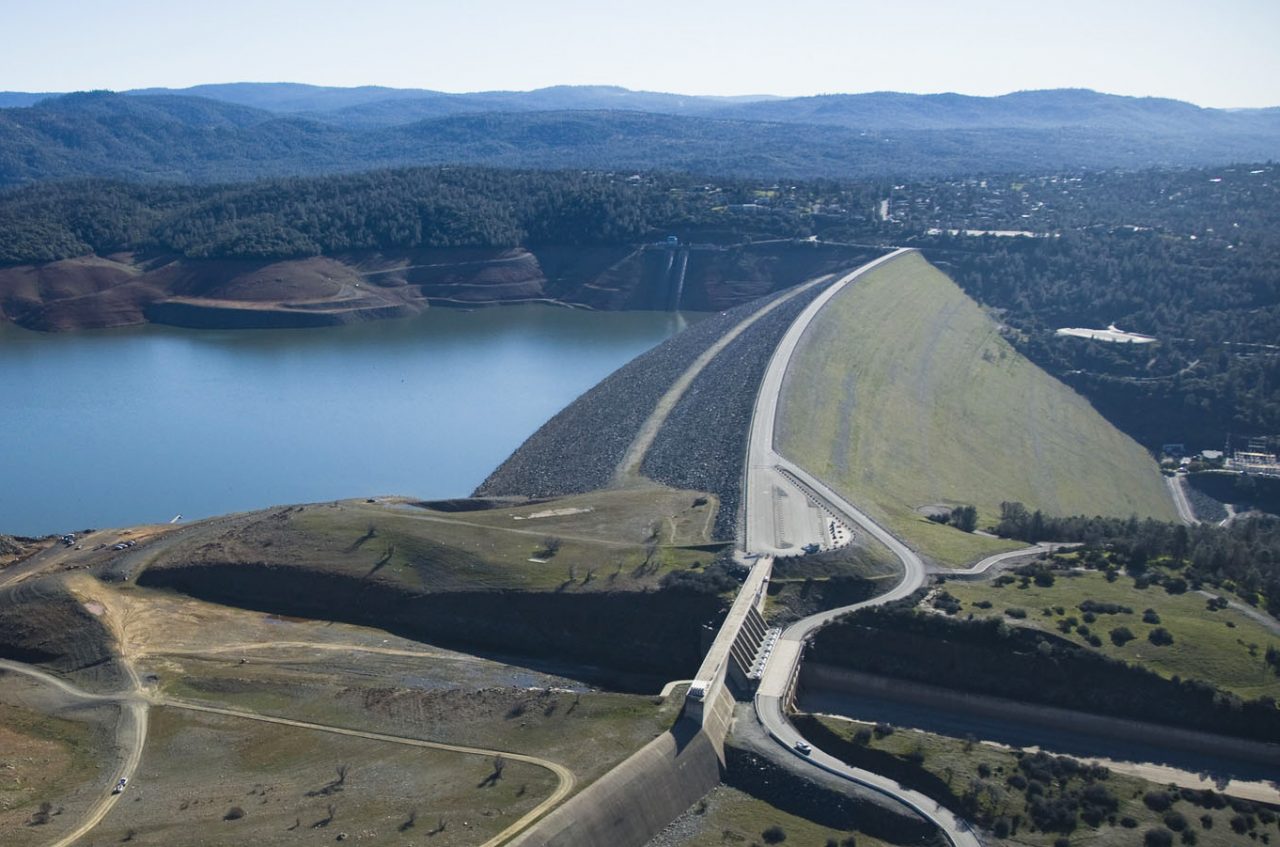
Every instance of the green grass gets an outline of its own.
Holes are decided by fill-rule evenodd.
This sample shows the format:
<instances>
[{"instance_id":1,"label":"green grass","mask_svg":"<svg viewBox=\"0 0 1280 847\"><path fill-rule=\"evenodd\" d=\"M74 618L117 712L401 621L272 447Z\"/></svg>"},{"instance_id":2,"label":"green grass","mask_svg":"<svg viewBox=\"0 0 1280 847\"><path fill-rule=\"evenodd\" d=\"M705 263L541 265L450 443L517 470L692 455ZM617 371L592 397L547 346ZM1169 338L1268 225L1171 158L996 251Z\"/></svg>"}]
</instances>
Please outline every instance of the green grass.
<instances>
[{"instance_id":1,"label":"green grass","mask_svg":"<svg viewBox=\"0 0 1280 847\"><path fill-rule=\"evenodd\" d=\"M1073 571L1066 575L1058 573L1053 586L1041 587L1032 582L1024 589L1018 581L998 588L993 582L947 584L944 588L963 603L959 616L1002 617L1011 624L1030 626L1059 634L1058 623L1071 616L1103 640L1100 648L1093 648L1111 657L1146 667L1166 677L1177 676L1204 680L1247 699L1268 696L1280 699L1280 678L1265 664L1264 655L1269 643L1280 647L1280 638L1271 634L1260 624L1233 609L1207 611L1205 596L1192 592L1172 596L1159 586L1137 589L1132 578L1122 574L1112 583L1101 573ZM1078 604L1087 599L1130 607L1133 614L1097 614L1094 623L1086 623ZM1157 612L1161 625L1173 635L1175 642L1166 646L1153 645L1146 636L1158 625L1143 622L1143 611L1149 608ZM1107 633L1123 625L1137 637L1123 646L1114 645ZM1022 621L1003 616L1005 608L1023 608L1028 616ZM1073 629L1069 636L1075 643L1085 644L1085 638ZM1043 615L1043 609L1061 607L1064 614ZM973 604L983 600L992 604L987 610Z\"/></svg>"},{"instance_id":2,"label":"green grass","mask_svg":"<svg viewBox=\"0 0 1280 847\"><path fill-rule=\"evenodd\" d=\"M837 844L853 836L858 847L881 847L886 843L854 831L843 831L831 829L780 810L767 802L723 785L717 788L695 807L691 813L698 832L682 842L682 847L722 847L726 845L761 845L765 843L763 832L773 827L780 827L787 838L781 844L799 847L822 847L832 838Z\"/></svg>"},{"instance_id":3,"label":"green grass","mask_svg":"<svg viewBox=\"0 0 1280 847\"><path fill-rule=\"evenodd\" d=\"M778 448L889 526L925 555L947 564L962 564L1011 545L927 522L916 510L932 504L973 504L979 509L981 527L997 519L1000 501L1018 501L1053 515L1140 515L1172 520L1177 516L1154 462L1139 445L1107 423L1087 401L1021 356L1001 337L998 325L952 281L917 254L899 258L845 288L813 322L798 347L780 397Z\"/></svg>"},{"instance_id":4,"label":"green grass","mask_svg":"<svg viewBox=\"0 0 1280 847\"><path fill-rule=\"evenodd\" d=\"M473 845L482 843L549 795L557 781L547 769L514 761L507 764L501 780L489 787L481 784L492 771L491 757L420 748L163 707L152 709L149 735L142 762L125 796L93 833L94 843L155 845L332 843L340 832L368 843L424 843L443 817L447 828L430 839L432 845ZM335 780L338 765L349 766L341 790L322 791ZM415 810L419 820L401 834L400 828ZM225 819L234 806L244 811L239 819ZM316 826L329 815L328 806L333 805L332 823Z\"/></svg>"},{"instance_id":5,"label":"green grass","mask_svg":"<svg viewBox=\"0 0 1280 847\"><path fill-rule=\"evenodd\" d=\"M655 586L668 571L712 562L715 554L687 548L707 542L716 507L714 498L696 505L697 494L653 486L640 491L607 491L516 507L472 512L441 512L402 504L332 503L273 510L229 529L211 528L209 535L198 530L156 557L149 567L180 566L204 561L290 564L389 581L432 592L464 590L581 591L638 590ZM546 539L556 538L560 545L553 556L545 555ZM543 512L562 510L583 510L571 515L539 517Z\"/></svg>"},{"instance_id":6,"label":"green grass","mask_svg":"<svg viewBox=\"0 0 1280 847\"><path fill-rule=\"evenodd\" d=\"M111 748L106 731L115 713L109 708L80 713L81 720L71 720L49 715L9 702L0 701L0 832L5 833L3 843L14 846L46 844L69 830L90 800L100 790ZM47 824L32 826L28 823L44 802L50 803L55 813ZM21 689L13 685L14 702L22 702ZM8 701L10 692L6 689L1 695Z\"/></svg>"},{"instance_id":7,"label":"green grass","mask_svg":"<svg viewBox=\"0 0 1280 847\"><path fill-rule=\"evenodd\" d=\"M898 730L883 738L873 738L870 746L900 756L923 754L922 768L948 783L957 795L962 795L978 780L995 788L983 801L984 808L1007 815L1022 814L1026 818L1023 795L1006 784L1007 777L1020 772L1014 751L998 745L978 743L912 730ZM1148 809L1142 799L1145 794L1166 788L1134 776L1113 772L1103 783L1119 802L1116 818L1130 817L1137 821L1137 828L1126 828L1103 821L1096 829L1080 821L1077 829L1069 837L1069 844L1096 847L1125 847L1141 844L1146 830L1162 826L1161 814ZM1180 799L1171 808L1187 817L1201 847L1215 847L1255 842L1232 832L1228 823L1234 814L1230 808L1207 812L1213 819L1213 827L1205 830L1199 819L1207 810ZM1062 834L1035 831L1024 823L1015 837L1003 840L989 838L987 843L1051 847ZM821 715L818 719L827 728L846 739L852 739L855 733L873 725ZM1267 835L1273 843L1279 831L1275 822L1268 824L1257 823L1257 833ZM984 779L979 772L981 766L991 769Z\"/></svg>"},{"instance_id":8,"label":"green grass","mask_svg":"<svg viewBox=\"0 0 1280 847\"><path fill-rule=\"evenodd\" d=\"M247 665L185 659L165 659L168 673L161 673L164 694L175 699L316 723L464 745L508 750L548 758L572 769L582 788L673 724L683 701L678 695L659 701L656 696L598 692L573 693L549 688L529 688L491 683L478 687L437 675L430 661L420 666L419 674L429 687L407 687L383 667L374 668L381 681L361 680L348 670L327 679L315 672L255 661Z\"/></svg>"}]
</instances>

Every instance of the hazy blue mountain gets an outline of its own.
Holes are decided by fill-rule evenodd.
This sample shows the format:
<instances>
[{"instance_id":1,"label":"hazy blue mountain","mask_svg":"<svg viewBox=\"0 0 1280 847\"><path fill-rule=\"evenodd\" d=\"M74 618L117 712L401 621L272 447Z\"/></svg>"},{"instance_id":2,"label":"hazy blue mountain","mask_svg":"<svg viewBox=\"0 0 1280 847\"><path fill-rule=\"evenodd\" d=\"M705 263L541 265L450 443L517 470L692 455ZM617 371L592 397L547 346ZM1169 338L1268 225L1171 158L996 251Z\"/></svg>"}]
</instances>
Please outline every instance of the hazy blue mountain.
<instances>
[{"instance_id":1,"label":"hazy blue mountain","mask_svg":"<svg viewBox=\"0 0 1280 847\"><path fill-rule=\"evenodd\" d=\"M27 107L0 109L0 185L82 176L208 181L279 175L346 171L391 165L462 163L543 168L663 169L772 178L906 176L1075 168L1128 168L1269 160L1280 157L1280 110L1212 111L1175 101L1112 97L1084 91L1030 92L997 98L896 95L863 95L745 103L689 98L689 113L671 113L679 97L614 89L566 87L533 92L405 97L402 101L375 100L323 115L265 109L201 97L158 94L145 96L92 92L50 98ZM564 102L618 104L614 110L550 109ZM416 110L431 116L407 121ZM745 119L756 113L776 119ZM274 89L281 97L295 90ZM391 116L370 115L381 108Z\"/></svg>"},{"instance_id":2,"label":"hazy blue mountain","mask_svg":"<svg viewBox=\"0 0 1280 847\"><path fill-rule=\"evenodd\" d=\"M32 105L44 99L61 95L54 93L41 93L6 91L0 91L0 109L5 108L24 107Z\"/></svg>"},{"instance_id":3,"label":"hazy blue mountain","mask_svg":"<svg viewBox=\"0 0 1280 847\"><path fill-rule=\"evenodd\" d=\"M338 88L289 83L232 83L196 86L183 89L138 89L121 93L140 96L196 96L284 113L293 113L352 126L373 126L412 123L419 120L465 113L524 111L594 110L627 110L674 114L705 114L730 105L772 99L766 95L734 97L694 96L629 90L618 86L557 86L528 91L492 91L468 93L450 93L421 89L401 89L377 86Z\"/></svg>"},{"instance_id":4,"label":"hazy blue mountain","mask_svg":"<svg viewBox=\"0 0 1280 847\"><path fill-rule=\"evenodd\" d=\"M818 124L879 131L1002 128L1045 129L1079 127L1111 131L1183 132L1227 127L1245 129L1254 126L1280 126L1280 109L1231 111L1202 108L1186 102L1160 98L1140 98L1103 94L1083 88L1018 92L996 97L977 97L954 94L913 95L887 92L851 95L838 94L743 104L719 110L716 116L726 118Z\"/></svg>"},{"instance_id":5,"label":"hazy blue mountain","mask_svg":"<svg viewBox=\"0 0 1280 847\"><path fill-rule=\"evenodd\" d=\"M199 97L281 113L325 112L376 102L410 99L433 92L414 89L400 89L381 86L331 87L294 83L237 82L233 83L199 85L181 89L159 88L134 89L121 93L140 96L176 96Z\"/></svg>"}]
</instances>

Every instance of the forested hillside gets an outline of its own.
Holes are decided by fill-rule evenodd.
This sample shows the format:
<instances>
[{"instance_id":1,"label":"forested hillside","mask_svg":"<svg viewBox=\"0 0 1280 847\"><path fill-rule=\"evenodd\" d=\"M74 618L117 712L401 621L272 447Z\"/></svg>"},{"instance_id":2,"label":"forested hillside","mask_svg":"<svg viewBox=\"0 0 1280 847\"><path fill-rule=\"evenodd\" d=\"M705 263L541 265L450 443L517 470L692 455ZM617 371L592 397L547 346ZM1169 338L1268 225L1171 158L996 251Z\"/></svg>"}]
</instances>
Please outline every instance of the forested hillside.
<instances>
[{"instance_id":1,"label":"forested hillside","mask_svg":"<svg viewBox=\"0 0 1280 847\"><path fill-rule=\"evenodd\" d=\"M731 179L708 183L686 177L661 175L631 176L593 172L510 171L474 168L436 168L386 171L321 178L297 178L208 186L155 185L107 181L87 181L36 186L0 193L0 263L42 262L85 254L132 250L166 251L197 258L284 258L363 250L426 247L506 247L510 246L627 244L677 231L683 239L740 240L808 235L821 209L860 210L865 228L879 190L875 185L806 184L789 190L784 197L758 183Z\"/></svg>"}]
</instances>

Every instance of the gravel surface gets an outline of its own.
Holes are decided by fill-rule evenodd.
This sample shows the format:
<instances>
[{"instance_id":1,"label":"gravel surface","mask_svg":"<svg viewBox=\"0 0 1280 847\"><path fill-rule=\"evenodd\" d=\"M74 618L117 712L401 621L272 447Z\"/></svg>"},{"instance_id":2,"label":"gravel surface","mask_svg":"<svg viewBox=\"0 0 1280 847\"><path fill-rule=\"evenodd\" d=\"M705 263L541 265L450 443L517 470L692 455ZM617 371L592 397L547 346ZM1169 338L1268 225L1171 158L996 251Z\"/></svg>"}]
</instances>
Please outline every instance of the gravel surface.
<instances>
[{"instance_id":1,"label":"gravel surface","mask_svg":"<svg viewBox=\"0 0 1280 847\"><path fill-rule=\"evenodd\" d=\"M758 388L774 349L796 317L828 286L818 285L780 305L740 334L698 375L672 411L644 459L640 470L645 476L673 487L712 492L719 497L721 506L716 518L715 538L732 540L737 526L748 436Z\"/></svg>"},{"instance_id":2,"label":"gravel surface","mask_svg":"<svg viewBox=\"0 0 1280 847\"><path fill-rule=\"evenodd\" d=\"M578 398L535 432L475 490L474 496L559 496L581 493L607 487L620 461L659 399L698 356L768 300L761 298L698 322L652 350L637 357Z\"/></svg>"}]
</instances>

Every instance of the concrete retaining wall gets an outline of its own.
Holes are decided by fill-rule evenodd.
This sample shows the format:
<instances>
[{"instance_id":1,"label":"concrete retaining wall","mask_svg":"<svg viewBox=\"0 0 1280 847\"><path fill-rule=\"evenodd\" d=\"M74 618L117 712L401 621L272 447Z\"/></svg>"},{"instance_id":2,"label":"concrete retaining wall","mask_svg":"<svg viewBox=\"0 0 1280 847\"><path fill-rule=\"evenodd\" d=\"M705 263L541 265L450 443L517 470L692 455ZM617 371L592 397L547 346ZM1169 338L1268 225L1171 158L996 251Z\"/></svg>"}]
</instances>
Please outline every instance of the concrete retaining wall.
<instances>
[{"instance_id":1,"label":"concrete retaining wall","mask_svg":"<svg viewBox=\"0 0 1280 847\"><path fill-rule=\"evenodd\" d=\"M670 731L657 738L583 791L566 802L512 843L513 847L634 847L645 843L717 785L721 778L720 758L708 735L692 719L682 718Z\"/></svg>"}]
</instances>

